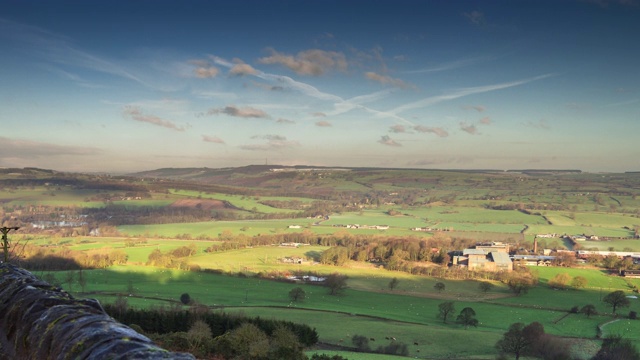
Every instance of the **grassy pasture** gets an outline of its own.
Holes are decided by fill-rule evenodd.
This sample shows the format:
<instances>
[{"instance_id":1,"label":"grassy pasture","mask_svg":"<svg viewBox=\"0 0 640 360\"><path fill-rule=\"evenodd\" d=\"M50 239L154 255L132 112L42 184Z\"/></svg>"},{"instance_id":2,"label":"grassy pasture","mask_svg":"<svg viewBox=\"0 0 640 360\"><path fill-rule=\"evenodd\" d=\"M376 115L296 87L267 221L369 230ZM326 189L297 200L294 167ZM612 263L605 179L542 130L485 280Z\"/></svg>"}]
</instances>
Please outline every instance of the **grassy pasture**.
<instances>
[{"instance_id":1,"label":"grassy pasture","mask_svg":"<svg viewBox=\"0 0 640 360\"><path fill-rule=\"evenodd\" d=\"M238 311L247 315L271 318L287 319L291 321L305 323L315 328L321 336L321 341L348 346L353 346L350 339L355 335L360 335L375 339L369 341L369 346L374 349L380 346L385 346L391 342L384 337L394 337L408 346L410 357L448 358L454 355L458 358L495 358L495 351L491 346L500 338L501 334L495 332L472 329L466 331L437 324L429 325L400 322L391 320L385 321L370 317L338 313L332 313L293 309L241 308L227 311L232 312ZM382 355L367 354L361 359L387 359ZM388 359L397 359L403 358L394 356ZM349 359L355 359L350 352ZM338 328L335 324L341 324ZM459 346L465 344L463 348Z\"/></svg>"},{"instance_id":2,"label":"grassy pasture","mask_svg":"<svg viewBox=\"0 0 640 360\"><path fill-rule=\"evenodd\" d=\"M436 207L401 210L403 212L415 216L424 220L431 224L441 222L464 223L504 224L545 224L546 222L541 216L533 215L528 215L515 210L494 210L477 207L445 206L440 207Z\"/></svg>"},{"instance_id":3,"label":"grassy pasture","mask_svg":"<svg viewBox=\"0 0 640 360\"><path fill-rule=\"evenodd\" d=\"M623 251L623 249L630 249L633 251L640 251L640 240L636 239L628 239L626 240L618 240L596 241L588 241L580 242L580 244L584 249L588 249L595 248L601 251L607 251L611 247L613 247L615 251Z\"/></svg>"},{"instance_id":4,"label":"grassy pasture","mask_svg":"<svg viewBox=\"0 0 640 360\"><path fill-rule=\"evenodd\" d=\"M302 229L288 229L288 225L299 225L303 227L310 227L316 219L302 219L257 220L229 221L215 221L188 223L166 224L138 225L127 225L119 226L118 230L125 234L136 235L154 235L168 237L174 237L181 234L189 234L194 238L201 235L212 236L217 236L225 230L228 230L235 234L245 234L249 236L264 234L279 233L294 230L299 233ZM244 228L245 231L239 230Z\"/></svg>"},{"instance_id":5,"label":"grassy pasture","mask_svg":"<svg viewBox=\"0 0 640 360\"><path fill-rule=\"evenodd\" d=\"M345 351L323 350L311 350L305 352L307 356L311 357L312 355L317 354L321 355L324 354L331 356L338 355L350 360L406 360L407 357L390 355L378 354L362 353Z\"/></svg>"},{"instance_id":6,"label":"grassy pasture","mask_svg":"<svg viewBox=\"0 0 640 360\"><path fill-rule=\"evenodd\" d=\"M361 291L354 288L381 288L388 278L381 276L377 279L359 279L353 274L348 282L351 287L344 296L328 296L324 288L312 285L281 283L252 278L232 277L220 275L128 266L102 270L85 271L89 284L86 290L99 293L89 295L107 302L113 301L114 297L103 293L125 293L128 280L134 284L134 297L127 297L131 306L148 306L160 303L155 297L177 301L180 295L186 292L199 302L213 306L224 307L225 311L239 311L251 316L271 317L306 323L318 329L322 342L349 345L351 336L358 334L377 339L371 346L386 344L383 337L392 336L408 344L412 356L420 356L419 349L430 357L444 358L454 354L463 358L489 358L495 354L493 345L510 324L517 321L526 323L537 321L542 323L548 333L572 337L595 338L597 325L612 318L604 316L588 317L578 314L567 315L566 311L549 310L540 306L540 297L545 299L544 307L561 307L567 304L574 305L576 298L582 299L589 290L573 291L556 291L540 287L523 296L471 301L467 299L457 300L457 291L477 292L477 283L446 281L445 294L437 294L431 285L425 283L411 296L402 291L405 286L411 288L411 276L402 279L397 291L393 293L386 291ZM437 305L447 297L455 301L456 312L467 306L473 307L481 323L479 327L465 330L455 323L444 324L437 317ZM301 286L308 295L303 303L291 303L286 293L295 286ZM616 326L607 325L606 331L619 331ZM637 335L625 334L638 343ZM58 277L65 278L61 272ZM552 293L559 294L551 298Z\"/></svg>"},{"instance_id":7,"label":"grassy pasture","mask_svg":"<svg viewBox=\"0 0 640 360\"><path fill-rule=\"evenodd\" d=\"M105 206L105 202L89 200L88 199L105 193L94 189L77 189L70 187L50 187L38 186L40 187L26 188L22 187L17 189L0 189L0 203L4 202L3 206L27 206L36 205L57 206L91 208L99 208ZM177 197L164 194L152 194L151 198L139 200L118 200L111 202L114 204L128 206L149 206L160 207L170 205Z\"/></svg>"},{"instance_id":8,"label":"grassy pasture","mask_svg":"<svg viewBox=\"0 0 640 360\"><path fill-rule=\"evenodd\" d=\"M601 314L611 312L600 299L609 292L618 289L629 291L629 284L625 279L592 269L580 268L534 268L540 279L540 285L525 295L514 297L501 283L486 294L480 292L476 281L443 280L384 270L373 265L351 262L345 267L282 264L277 259L284 256L317 256L327 247L313 246L294 248L270 246L215 253L200 253L189 260L203 267L250 274L259 272L304 270L325 273L338 272L349 276L347 290L344 296L329 296L324 288L314 285L276 282L249 277L235 277L204 273L195 273L130 265L86 271L88 296L97 298L104 302L113 302L117 293L126 293L128 281L134 285L134 293L128 300L130 305L143 307L178 301L181 293L188 293L199 302L227 310L303 322L316 327L323 342L349 345L351 336L358 334L378 339L372 346L384 345L384 336L393 336L409 345L412 357L428 352L430 357L447 357L453 354L462 358L490 358L495 352L493 345L511 323L540 321L548 333L564 336L594 339L598 325L611 320L610 315L600 315L589 318L580 314L568 314L567 309L593 303ZM455 300L456 313L466 306L474 307L481 325L476 329L463 330L457 323L444 324L436 318L438 304L446 300ZM146 261L149 252L158 246L164 251L193 242L182 240L150 239L146 247L123 248L130 256L130 263ZM582 290L554 290L546 286L549 279L562 272L589 279L587 288ZM110 238L94 243L83 243L80 238L68 246L87 250L109 246L116 248L124 245L124 238ZM634 331L636 324L622 320L606 326L605 333L632 329L625 336L640 344L640 332ZM308 295L303 303L291 303L287 295L294 286L301 286ZM640 302L634 299L630 308L620 309L619 314L625 314L631 310L640 311ZM393 277L400 279L399 285L392 293L387 286ZM445 291L438 293L433 287L437 281L445 282ZM211 242L195 242L201 249ZM455 347L464 338L465 347ZM629 282L640 286L640 280L636 279ZM76 283L71 290L80 291ZM64 273L60 272L57 277L64 279Z\"/></svg>"},{"instance_id":9,"label":"grassy pasture","mask_svg":"<svg viewBox=\"0 0 640 360\"><path fill-rule=\"evenodd\" d=\"M299 210L292 209L276 208L259 203L262 200L269 200L288 201L295 200L306 203L309 203L316 200L308 198L290 197L251 196L216 193L202 193L197 191L183 190L176 189L171 191L172 194L194 198L214 199L226 201L239 208L246 210L256 209L254 210L261 213L277 213L298 212Z\"/></svg>"},{"instance_id":10,"label":"grassy pasture","mask_svg":"<svg viewBox=\"0 0 640 360\"><path fill-rule=\"evenodd\" d=\"M596 212L577 212L573 213L575 219L572 218L572 212L547 211L545 216L556 226L563 226L567 227L574 226L588 227L593 228L622 231L623 227L633 228L634 225L640 225L640 218L632 217L625 214L619 214ZM628 232L627 236L633 235L627 229L623 230Z\"/></svg>"}]
</instances>

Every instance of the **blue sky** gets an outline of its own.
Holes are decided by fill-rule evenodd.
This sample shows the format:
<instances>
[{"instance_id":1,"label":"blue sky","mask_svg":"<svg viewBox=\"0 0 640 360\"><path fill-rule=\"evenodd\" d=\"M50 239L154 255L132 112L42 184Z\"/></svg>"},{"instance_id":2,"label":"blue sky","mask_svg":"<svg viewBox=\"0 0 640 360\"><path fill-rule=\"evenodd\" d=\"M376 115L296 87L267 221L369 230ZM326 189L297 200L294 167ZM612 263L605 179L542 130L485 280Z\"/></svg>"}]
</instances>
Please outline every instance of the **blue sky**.
<instances>
[{"instance_id":1,"label":"blue sky","mask_svg":"<svg viewBox=\"0 0 640 360\"><path fill-rule=\"evenodd\" d=\"M460 169L571 169L612 172L640 170L640 44L640 4L636 0L436 1L401 0L385 1L191 1L11 1L0 1L0 167L39 167L67 171L125 172L166 167L232 167L253 164Z\"/></svg>"}]
</instances>

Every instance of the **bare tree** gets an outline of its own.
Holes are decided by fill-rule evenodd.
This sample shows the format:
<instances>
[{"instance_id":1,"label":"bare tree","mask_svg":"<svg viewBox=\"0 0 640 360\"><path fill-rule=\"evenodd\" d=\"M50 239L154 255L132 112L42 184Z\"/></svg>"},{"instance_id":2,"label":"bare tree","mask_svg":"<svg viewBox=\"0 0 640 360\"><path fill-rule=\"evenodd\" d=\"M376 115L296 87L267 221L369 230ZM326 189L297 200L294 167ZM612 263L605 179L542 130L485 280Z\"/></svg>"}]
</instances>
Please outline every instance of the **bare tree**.
<instances>
[{"instance_id":1,"label":"bare tree","mask_svg":"<svg viewBox=\"0 0 640 360\"><path fill-rule=\"evenodd\" d=\"M438 317L443 319L443 322L446 323L447 321L448 316L455 311L455 307L454 302L450 301L447 301L440 304L439 305L439 312Z\"/></svg>"}]
</instances>

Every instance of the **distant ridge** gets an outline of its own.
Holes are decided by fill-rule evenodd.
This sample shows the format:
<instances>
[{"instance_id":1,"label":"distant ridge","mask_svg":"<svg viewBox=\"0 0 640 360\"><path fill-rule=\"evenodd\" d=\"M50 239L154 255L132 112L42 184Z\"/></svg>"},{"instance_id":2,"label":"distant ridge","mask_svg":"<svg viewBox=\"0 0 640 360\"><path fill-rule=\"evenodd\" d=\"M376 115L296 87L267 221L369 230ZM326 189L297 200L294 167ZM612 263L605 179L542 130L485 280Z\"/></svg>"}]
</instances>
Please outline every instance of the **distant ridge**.
<instances>
[{"instance_id":1,"label":"distant ridge","mask_svg":"<svg viewBox=\"0 0 640 360\"><path fill-rule=\"evenodd\" d=\"M551 174L572 173L582 173L582 171L581 170L573 169L522 169L520 170L505 170L508 172L528 173L533 174Z\"/></svg>"},{"instance_id":2,"label":"distant ridge","mask_svg":"<svg viewBox=\"0 0 640 360\"><path fill-rule=\"evenodd\" d=\"M308 170L320 170L324 171L337 170L364 171L432 171L472 173L502 173L506 170L492 169L435 169L413 168L397 168L375 167L353 167L331 166L293 165L247 165L249 166L236 167L214 168L205 167L173 168L162 168L131 173L126 176L144 177L192 176L197 173L202 174L206 173L210 174L214 173L218 174L231 173L257 173L270 171L275 169Z\"/></svg>"}]
</instances>

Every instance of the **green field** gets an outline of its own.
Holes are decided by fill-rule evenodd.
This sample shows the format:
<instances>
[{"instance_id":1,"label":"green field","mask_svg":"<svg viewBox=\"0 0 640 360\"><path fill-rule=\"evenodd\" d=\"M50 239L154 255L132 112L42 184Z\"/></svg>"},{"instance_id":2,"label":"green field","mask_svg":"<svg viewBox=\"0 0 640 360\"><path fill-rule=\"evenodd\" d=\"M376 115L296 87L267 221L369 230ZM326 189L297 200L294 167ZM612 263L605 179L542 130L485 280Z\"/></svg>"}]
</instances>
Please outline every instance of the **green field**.
<instances>
[{"instance_id":1,"label":"green field","mask_svg":"<svg viewBox=\"0 0 640 360\"><path fill-rule=\"evenodd\" d=\"M354 239L372 244L396 238L415 243L434 236L444 250L462 250L447 248L447 243L505 241L522 253L537 234L597 235L601 240L579 242L581 249L640 251L640 239L633 239L640 227L640 174L528 173L361 169L272 171L266 166L251 166L240 169L162 169L135 176L77 175L31 170L19 175L0 172L0 214L8 225L16 224L24 228L12 240L22 239L44 255L84 252L90 256L121 250L129 256L126 265L83 271L89 280L84 293L76 282L65 282L69 273L54 272L65 288L80 297L94 297L106 303L115 301L117 295L125 295L130 306L141 307L176 304L183 293L217 311L290 320L311 325L317 329L322 343L350 348L352 335L366 335L372 348L387 345L391 336L407 344L412 358L495 359L495 343L513 322L542 322L546 332L570 340L576 358L587 359L599 348L598 326L602 326L602 335L621 334L640 346L640 321L626 319L630 311L640 312L640 299L630 298L630 307L619 309L617 318L601 299L613 290L622 290L631 297L640 279L626 279L595 268L531 267L540 284L519 297L498 281L488 293L480 292L477 281L443 279L385 270L384 264L349 261L339 267L314 262L329 247L314 245L296 247L266 246L248 247L241 236L236 243L227 242L229 234L251 236L303 233L312 244L327 243L319 235L337 234L334 239ZM153 250L165 252L194 244L198 253L181 260L207 271L189 272L143 266ZM342 296L328 296L326 288L316 285L285 282L283 278L297 273L346 274L348 288ZM440 302L455 301L456 314L466 306L475 309L480 325L466 330L452 320L445 324L436 316ZM587 278L586 288L557 291L548 286L549 280L560 273ZM87 218L86 227L33 229L32 221L68 218ZM396 357L348 352L340 352L351 359L388 360ZM599 314L589 317L569 312L570 308L594 304ZM292 303L287 294L295 286L303 287L307 296L304 302ZM546 248L571 248L571 243L558 238L539 240ZM216 199L232 206L202 211L200 200ZM265 205L264 201L290 202L292 208L277 208ZM302 264L285 264L280 259L296 256L307 260ZM345 228L352 225L387 225L388 229ZM236 249L216 252L204 252L214 244ZM293 218L309 207L314 218ZM112 237L86 236L95 228ZM392 292L387 285L395 277L400 283ZM433 288L438 281L446 285L441 293ZM413 227L430 227L432 231L414 232ZM367 238L347 235L376 235Z\"/></svg>"},{"instance_id":2,"label":"green field","mask_svg":"<svg viewBox=\"0 0 640 360\"><path fill-rule=\"evenodd\" d=\"M372 346L385 344L384 337L393 337L408 344L412 356L421 357L427 350L429 357L443 358L455 354L460 358L491 358L495 353L493 345L512 322L542 322L547 333L573 338L595 339L598 325L611 320L610 311L600 300L601 295L617 289L628 289L627 284L618 277L613 277L591 269L539 268L541 285L519 297L513 297L501 285L487 294L479 293L476 282L445 280L446 291L438 294L433 287L434 279L380 270L377 276L371 276L371 269L347 269L349 288L343 296L328 296L324 288L313 285L298 285L252 278L130 266L122 266L104 270L84 271L89 281L85 296L95 297L107 302L113 301L115 294L125 293L129 280L134 286L134 293L128 297L131 306L149 306L162 303L161 299L177 302L180 294L186 292L199 302L229 312L240 312L248 315L284 319L309 324L318 330L321 342L349 345L350 338L356 334L376 339ZM468 306L473 307L481 324L477 327L465 330L455 323L444 324L436 317L438 304L447 299L454 300L458 310ZM549 278L560 272L566 272L573 276L586 276L590 281L586 290L554 290L544 285ZM605 333L621 333L640 344L639 322L622 319L605 327ZM589 317L579 314L568 314L567 310L574 305L581 306L592 302L603 315ZM292 303L287 296L288 291L295 286L303 287L308 296L302 303ZM400 278L400 286L392 293L385 287L392 276ZM640 311L640 301L632 300L631 307L620 312ZM460 339L464 339L465 347L459 348ZM336 269L320 268L321 272ZM64 273L58 273L59 278L64 278ZM336 323L343 324L336 330ZM77 284L73 290L79 291Z\"/></svg>"},{"instance_id":3,"label":"green field","mask_svg":"<svg viewBox=\"0 0 640 360\"><path fill-rule=\"evenodd\" d=\"M126 294L129 281L134 285L134 293L128 297L131 306L145 307L178 300L181 293L188 293L199 302L229 312L239 311L245 314L285 319L310 324L318 330L321 342L347 345L353 335L357 334L376 339L376 344L384 344L383 337L394 337L408 344L412 356L421 356L427 347L429 356L441 358L456 354L461 358L490 358L495 352L493 344L512 322L541 322L548 333L571 338L595 339L597 326L611 320L610 310L601 300L602 296L619 288L631 294L629 285L640 285L640 279L628 281L596 269L539 267L532 269L540 277L540 285L530 290L528 294L515 297L501 284L486 294L479 291L476 281L441 280L395 272L355 263L345 267L281 264L278 259L285 256L305 256L322 251L327 248L310 246L295 248L273 246L235 250L219 253L201 253L189 259L190 263L235 274L240 273L250 276L230 276L134 266L119 266L104 270L84 271L89 281L84 295L111 302L116 294ZM349 288L343 296L329 296L324 288L312 285L277 282L251 277L257 273L268 273L272 271L283 273L295 271L325 273L339 272L348 276ZM479 327L465 330L454 323L444 324L436 318L438 304L445 300L454 300L456 308L473 307L480 321ZM571 277L583 276L589 281L584 290L554 290L546 286L547 281L558 273L568 273ZM604 331L611 334L622 332L636 343L640 343L640 331L636 331L638 322L631 322L623 319L606 326ZM570 307L594 304L601 315L589 317L579 314L567 314ZM295 286L301 286L308 295L303 303L292 303L287 296L288 291ZM619 312L640 311L640 300L633 299L629 307ZM436 292L433 286L437 280L444 282L447 289L441 293ZM392 292L386 285L394 277L400 280L399 286ZM453 339L465 339L465 349L455 348ZM167 248L178 246L185 241L165 241ZM119 239L111 239L101 245L119 245ZM335 323L344 324L339 331L335 331ZM149 251L146 247L128 250ZM71 290L80 291L77 283ZM64 279L62 271L57 277Z\"/></svg>"}]
</instances>

